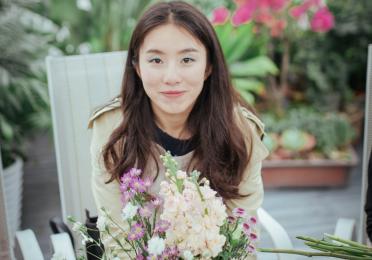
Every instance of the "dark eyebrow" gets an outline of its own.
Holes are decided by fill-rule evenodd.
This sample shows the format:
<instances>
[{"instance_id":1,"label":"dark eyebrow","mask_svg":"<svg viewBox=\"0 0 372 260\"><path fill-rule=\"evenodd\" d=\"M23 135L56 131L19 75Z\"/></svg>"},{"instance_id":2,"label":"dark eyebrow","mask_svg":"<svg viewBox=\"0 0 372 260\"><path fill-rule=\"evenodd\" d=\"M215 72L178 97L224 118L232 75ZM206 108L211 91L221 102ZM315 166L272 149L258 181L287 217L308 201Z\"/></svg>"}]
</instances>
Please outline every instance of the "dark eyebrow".
<instances>
[{"instance_id":1,"label":"dark eyebrow","mask_svg":"<svg viewBox=\"0 0 372 260\"><path fill-rule=\"evenodd\" d=\"M188 48L184 49L178 52L178 53L183 54L183 53L196 52L200 52L197 49L193 48ZM163 54L165 53L157 49L150 49L145 52L147 53L162 54Z\"/></svg>"}]
</instances>

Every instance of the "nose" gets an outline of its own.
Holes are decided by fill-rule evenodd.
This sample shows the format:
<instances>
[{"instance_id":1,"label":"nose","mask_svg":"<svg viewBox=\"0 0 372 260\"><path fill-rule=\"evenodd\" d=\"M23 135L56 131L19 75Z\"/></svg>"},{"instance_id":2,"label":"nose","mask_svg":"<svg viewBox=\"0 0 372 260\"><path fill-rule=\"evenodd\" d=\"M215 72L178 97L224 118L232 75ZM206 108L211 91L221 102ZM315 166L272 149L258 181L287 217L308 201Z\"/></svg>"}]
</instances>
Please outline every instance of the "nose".
<instances>
[{"instance_id":1,"label":"nose","mask_svg":"<svg viewBox=\"0 0 372 260\"><path fill-rule=\"evenodd\" d=\"M178 69L176 65L171 63L171 64L168 65L164 73L164 75L163 80L166 85L170 86L174 86L178 85L181 81L181 77L180 77Z\"/></svg>"}]
</instances>

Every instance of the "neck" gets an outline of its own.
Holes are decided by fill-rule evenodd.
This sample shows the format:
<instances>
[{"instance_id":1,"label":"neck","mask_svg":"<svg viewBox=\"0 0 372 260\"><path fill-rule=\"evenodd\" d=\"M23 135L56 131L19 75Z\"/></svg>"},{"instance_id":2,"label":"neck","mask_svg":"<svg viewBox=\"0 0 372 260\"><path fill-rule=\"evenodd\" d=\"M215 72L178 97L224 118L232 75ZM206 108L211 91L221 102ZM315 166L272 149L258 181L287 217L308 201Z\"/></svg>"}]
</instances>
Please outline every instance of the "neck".
<instances>
[{"instance_id":1,"label":"neck","mask_svg":"<svg viewBox=\"0 0 372 260\"><path fill-rule=\"evenodd\" d=\"M191 137L191 133L186 129L186 123L189 113L179 114L170 114L159 111L155 109L153 109L155 117L155 122L158 126L160 128L169 135L175 138L180 139L188 139Z\"/></svg>"}]
</instances>

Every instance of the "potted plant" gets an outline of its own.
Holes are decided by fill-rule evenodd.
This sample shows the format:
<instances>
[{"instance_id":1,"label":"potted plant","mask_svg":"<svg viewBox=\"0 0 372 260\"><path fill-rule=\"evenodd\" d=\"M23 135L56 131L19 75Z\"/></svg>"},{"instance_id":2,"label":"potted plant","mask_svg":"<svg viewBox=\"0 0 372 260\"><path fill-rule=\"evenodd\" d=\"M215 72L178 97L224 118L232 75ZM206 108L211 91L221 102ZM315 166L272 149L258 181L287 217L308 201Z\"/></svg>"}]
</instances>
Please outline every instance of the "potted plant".
<instances>
[{"instance_id":1,"label":"potted plant","mask_svg":"<svg viewBox=\"0 0 372 260\"><path fill-rule=\"evenodd\" d=\"M340 113L321 113L310 107L301 107L288 110L285 117L279 117L272 114L265 114L263 117L268 135L264 138L264 142L270 151L270 157L264 162L262 171L265 187L291 187L296 186L307 187L342 186L347 185L350 167L357 165L357 157L351 143L355 135L354 129L346 116Z\"/></svg>"},{"instance_id":2,"label":"potted plant","mask_svg":"<svg viewBox=\"0 0 372 260\"><path fill-rule=\"evenodd\" d=\"M2 54L0 58L0 101L0 128L1 150L4 170L3 175L8 218L10 226L11 236L14 237L16 229L19 229L21 221L22 193L23 161L26 157L24 152L26 138L35 130L43 126L48 125L48 110L49 104L47 90L41 67L38 65L42 60L45 54L45 47L47 43L46 35L42 35L34 31L35 27L39 26L42 21L42 17L34 14L21 5L18 1L8 2L9 1L0 0L0 34L2 35L0 43L0 49ZM20 17L24 18L22 21Z\"/></svg>"}]
</instances>

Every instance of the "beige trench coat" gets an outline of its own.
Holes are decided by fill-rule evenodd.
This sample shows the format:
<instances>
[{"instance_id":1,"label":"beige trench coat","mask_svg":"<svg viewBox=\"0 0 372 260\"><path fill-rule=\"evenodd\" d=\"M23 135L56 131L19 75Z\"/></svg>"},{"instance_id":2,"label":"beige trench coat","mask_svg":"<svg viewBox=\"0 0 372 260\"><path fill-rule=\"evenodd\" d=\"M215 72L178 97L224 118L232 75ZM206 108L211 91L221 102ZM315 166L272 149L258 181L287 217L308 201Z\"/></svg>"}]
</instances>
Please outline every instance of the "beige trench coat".
<instances>
[{"instance_id":1,"label":"beige trench coat","mask_svg":"<svg viewBox=\"0 0 372 260\"><path fill-rule=\"evenodd\" d=\"M110 178L103 165L101 154L103 147L106 143L114 129L118 126L122 119L120 107L120 99L117 98L106 105L95 111L89 121L89 126L92 130L92 138L90 150L91 154L92 170L91 180L92 190L96 205L99 210L102 206L110 212L110 214L120 225L125 226L125 223L121 219L122 204L120 200L120 196L119 183L115 181L108 184L104 183ZM250 215L256 215L256 211L262 204L264 195L261 174L262 161L267 157L268 151L261 140L264 134L264 125L254 114L244 108L236 107L236 118L238 123L242 128L243 132L252 133L252 143L253 141L251 160L246 170L242 181L239 186L239 190L241 194L251 194L247 197L242 199L234 199L226 201L226 204L229 214L233 208L240 207L246 209ZM164 180L164 168L160 165L160 170L159 175L150 190L150 193L157 194L159 191L161 181ZM116 242L110 236L103 236L102 239L106 250L110 250L114 252L118 247ZM186 155L175 157L181 168L185 170L193 152L186 154ZM110 228L115 235L120 234L120 230L114 227ZM154 162L150 162L146 169L156 168ZM127 259L126 255L121 255L120 259ZM159 150L165 152L163 148L158 145ZM251 131L247 131L249 127ZM248 259L256 259L252 257Z\"/></svg>"}]
</instances>

